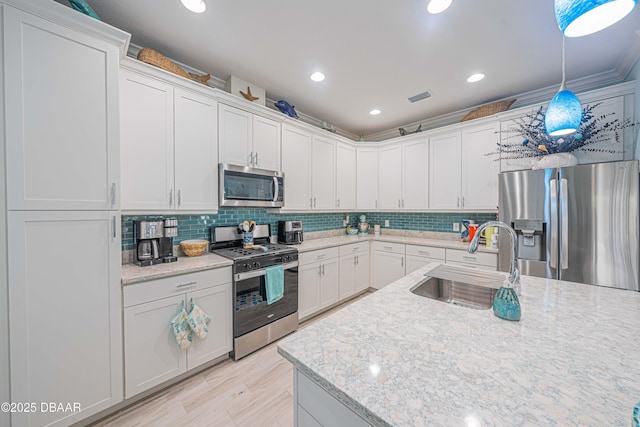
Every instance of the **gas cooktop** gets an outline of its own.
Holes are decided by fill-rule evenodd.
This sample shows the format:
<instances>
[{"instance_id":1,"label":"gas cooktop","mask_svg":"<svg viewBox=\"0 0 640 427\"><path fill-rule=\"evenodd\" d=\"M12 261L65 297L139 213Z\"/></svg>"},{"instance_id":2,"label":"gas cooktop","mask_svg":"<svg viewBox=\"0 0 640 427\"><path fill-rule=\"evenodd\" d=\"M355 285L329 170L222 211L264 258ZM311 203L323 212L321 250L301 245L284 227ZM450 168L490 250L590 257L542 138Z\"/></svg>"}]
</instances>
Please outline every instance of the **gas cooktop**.
<instances>
[{"instance_id":1,"label":"gas cooktop","mask_svg":"<svg viewBox=\"0 0 640 427\"><path fill-rule=\"evenodd\" d=\"M281 244L254 244L254 248L244 248L240 245L236 247L230 247L211 250L216 254L236 261L276 255L284 255L297 252L297 249L293 247Z\"/></svg>"}]
</instances>

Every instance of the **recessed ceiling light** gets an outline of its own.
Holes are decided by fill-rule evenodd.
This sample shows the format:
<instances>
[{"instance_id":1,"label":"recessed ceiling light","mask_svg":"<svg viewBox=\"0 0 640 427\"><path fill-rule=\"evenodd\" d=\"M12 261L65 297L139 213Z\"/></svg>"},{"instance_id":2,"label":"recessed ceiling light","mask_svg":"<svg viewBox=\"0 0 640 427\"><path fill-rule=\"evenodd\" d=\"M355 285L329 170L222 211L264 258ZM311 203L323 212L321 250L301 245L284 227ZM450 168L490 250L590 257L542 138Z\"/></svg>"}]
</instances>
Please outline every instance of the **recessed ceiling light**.
<instances>
[{"instance_id":1,"label":"recessed ceiling light","mask_svg":"<svg viewBox=\"0 0 640 427\"><path fill-rule=\"evenodd\" d=\"M474 83L472 82L477 82L485 78L485 75L482 73L477 73L472 75L467 78L467 82Z\"/></svg>"},{"instance_id":2,"label":"recessed ceiling light","mask_svg":"<svg viewBox=\"0 0 640 427\"><path fill-rule=\"evenodd\" d=\"M381 114L381 110L379 109L373 109L368 113L371 115L377 115Z\"/></svg>"},{"instance_id":3,"label":"recessed ceiling light","mask_svg":"<svg viewBox=\"0 0 640 427\"><path fill-rule=\"evenodd\" d=\"M320 82L324 80L325 79L325 75L323 73L319 72L314 72L310 77L312 81L316 82Z\"/></svg>"},{"instance_id":4,"label":"recessed ceiling light","mask_svg":"<svg viewBox=\"0 0 640 427\"><path fill-rule=\"evenodd\" d=\"M427 7L428 12L432 14L437 14L442 12L446 10L451 5L452 1L453 0L430 0Z\"/></svg>"},{"instance_id":5,"label":"recessed ceiling light","mask_svg":"<svg viewBox=\"0 0 640 427\"><path fill-rule=\"evenodd\" d=\"M203 13L206 9L206 5L204 1L202 0L180 0L184 7L185 7L189 10L195 13Z\"/></svg>"}]
</instances>

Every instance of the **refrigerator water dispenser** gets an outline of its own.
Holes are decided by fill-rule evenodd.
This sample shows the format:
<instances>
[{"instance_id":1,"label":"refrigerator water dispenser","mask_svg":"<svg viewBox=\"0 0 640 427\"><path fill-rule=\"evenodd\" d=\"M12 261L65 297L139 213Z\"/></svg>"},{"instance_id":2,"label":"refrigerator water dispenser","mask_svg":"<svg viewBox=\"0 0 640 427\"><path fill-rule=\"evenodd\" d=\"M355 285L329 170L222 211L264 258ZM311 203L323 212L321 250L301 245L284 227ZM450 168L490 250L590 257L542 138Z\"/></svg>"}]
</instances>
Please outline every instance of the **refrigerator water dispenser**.
<instances>
[{"instance_id":1,"label":"refrigerator water dispenser","mask_svg":"<svg viewBox=\"0 0 640 427\"><path fill-rule=\"evenodd\" d=\"M540 220L520 219L515 219L511 225L517 234L518 240L518 246L516 255L518 259L523 259L539 261L546 261L546 223Z\"/></svg>"}]
</instances>

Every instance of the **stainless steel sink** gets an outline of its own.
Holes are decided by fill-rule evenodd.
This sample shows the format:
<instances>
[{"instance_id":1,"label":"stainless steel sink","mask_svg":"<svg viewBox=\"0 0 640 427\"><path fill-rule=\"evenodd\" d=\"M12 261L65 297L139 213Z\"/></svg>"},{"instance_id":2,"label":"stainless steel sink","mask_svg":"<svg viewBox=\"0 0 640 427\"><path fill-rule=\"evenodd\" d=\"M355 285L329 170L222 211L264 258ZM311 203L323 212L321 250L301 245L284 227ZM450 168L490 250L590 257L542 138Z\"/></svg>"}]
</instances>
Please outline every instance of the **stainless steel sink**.
<instances>
[{"instance_id":1,"label":"stainless steel sink","mask_svg":"<svg viewBox=\"0 0 640 427\"><path fill-rule=\"evenodd\" d=\"M505 276L497 272L468 270L442 265L425 274L425 279L412 288L411 292L419 296L475 309L488 309L492 307L495 294L505 280Z\"/></svg>"}]
</instances>

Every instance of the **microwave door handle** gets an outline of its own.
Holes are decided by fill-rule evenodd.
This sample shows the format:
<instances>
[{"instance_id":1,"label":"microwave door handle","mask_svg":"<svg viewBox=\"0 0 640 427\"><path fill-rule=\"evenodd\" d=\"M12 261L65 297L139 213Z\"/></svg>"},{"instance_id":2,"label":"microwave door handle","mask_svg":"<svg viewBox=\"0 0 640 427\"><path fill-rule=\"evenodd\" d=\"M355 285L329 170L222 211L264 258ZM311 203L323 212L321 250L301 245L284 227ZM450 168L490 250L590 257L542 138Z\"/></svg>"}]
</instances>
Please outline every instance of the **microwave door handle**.
<instances>
[{"instance_id":1,"label":"microwave door handle","mask_svg":"<svg viewBox=\"0 0 640 427\"><path fill-rule=\"evenodd\" d=\"M278 178L274 176L273 178L274 192L274 197L273 201L275 202L278 201L279 193L279 191Z\"/></svg>"}]
</instances>

